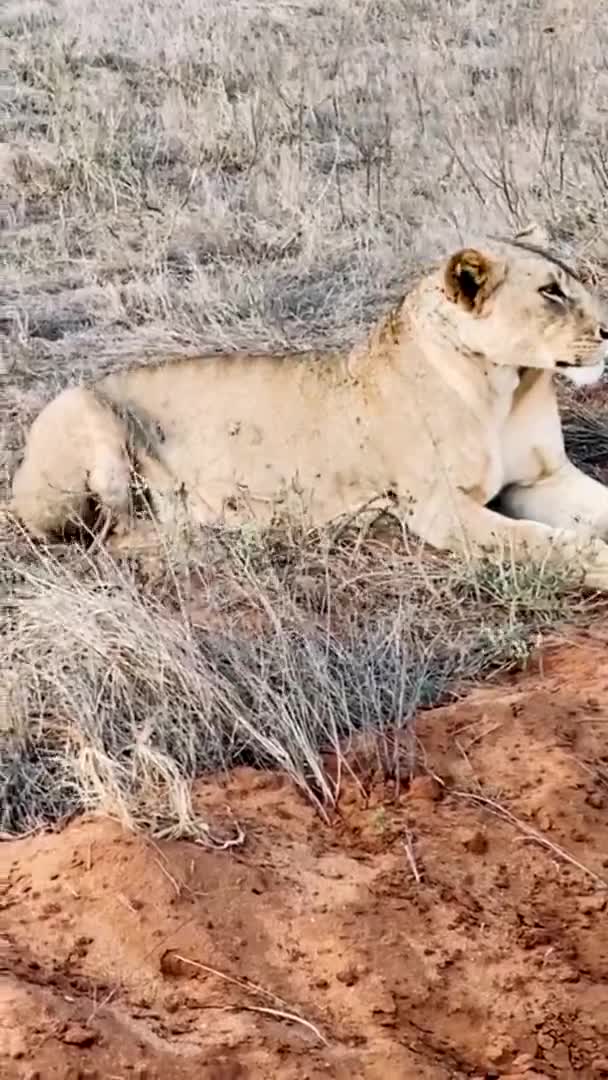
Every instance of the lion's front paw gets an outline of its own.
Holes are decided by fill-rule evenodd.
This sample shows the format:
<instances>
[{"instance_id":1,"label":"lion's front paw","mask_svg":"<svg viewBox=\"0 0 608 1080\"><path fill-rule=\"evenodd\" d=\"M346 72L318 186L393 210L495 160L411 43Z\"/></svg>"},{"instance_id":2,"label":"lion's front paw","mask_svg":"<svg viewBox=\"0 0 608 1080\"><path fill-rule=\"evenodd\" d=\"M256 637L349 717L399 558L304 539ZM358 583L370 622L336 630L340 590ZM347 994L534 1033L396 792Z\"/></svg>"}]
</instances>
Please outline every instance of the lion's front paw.
<instances>
[{"instance_id":1,"label":"lion's front paw","mask_svg":"<svg viewBox=\"0 0 608 1080\"><path fill-rule=\"evenodd\" d=\"M595 591L608 591L608 544L601 541L596 541L591 551L585 555L583 584L585 588Z\"/></svg>"}]
</instances>

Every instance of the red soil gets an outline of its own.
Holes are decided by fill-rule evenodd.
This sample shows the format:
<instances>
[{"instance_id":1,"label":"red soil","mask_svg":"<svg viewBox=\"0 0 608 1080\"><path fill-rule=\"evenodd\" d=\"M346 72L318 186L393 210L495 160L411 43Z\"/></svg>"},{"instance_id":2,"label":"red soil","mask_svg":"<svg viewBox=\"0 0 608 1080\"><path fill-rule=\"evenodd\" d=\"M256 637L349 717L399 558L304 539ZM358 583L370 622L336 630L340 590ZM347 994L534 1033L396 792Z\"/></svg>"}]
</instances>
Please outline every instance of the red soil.
<instances>
[{"instance_id":1,"label":"red soil","mask_svg":"<svg viewBox=\"0 0 608 1080\"><path fill-rule=\"evenodd\" d=\"M326 825L281 776L244 769L197 784L197 806L207 819L220 824L232 813L247 832L241 849L216 853L187 842L160 843L126 834L109 820L79 819L62 830L0 845L0 882L4 880L0 937L0 1075L7 1080L103 1080L243 1080L247 1078L446 1080L468 1077L569 1077L592 1080L608 1075L608 659L601 633L548 650L539 669L418 717L417 731L429 771L399 793L379 777L367 775L368 798L355 780L344 778L338 814ZM475 801L466 792L491 800L515 818Z\"/></svg>"}]
</instances>

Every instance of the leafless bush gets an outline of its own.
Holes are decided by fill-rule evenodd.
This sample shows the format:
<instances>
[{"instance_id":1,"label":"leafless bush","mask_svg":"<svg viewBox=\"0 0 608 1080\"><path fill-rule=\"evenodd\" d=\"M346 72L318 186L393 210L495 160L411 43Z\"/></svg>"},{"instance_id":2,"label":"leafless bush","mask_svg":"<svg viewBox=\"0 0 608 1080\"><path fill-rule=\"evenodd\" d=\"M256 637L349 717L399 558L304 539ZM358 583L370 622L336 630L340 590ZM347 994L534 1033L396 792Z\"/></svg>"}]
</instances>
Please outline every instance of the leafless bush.
<instances>
[{"instance_id":1,"label":"leafless bush","mask_svg":"<svg viewBox=\"0 0 608 1080\"><path fill-rule=\"evenodd\" d=\"M265 541L244 547L238 536L213 559L165 569L164 586L145 587L132 569L104 558L74 568L47 555L10 565L10 601L4 623L0 659L0 742L0 830L20 832L85 808L99 809L129 824L182 835L201 835L191 808L188 782L196 775L242 763L282 769L324 812L337 798L336 783L324 768L323 753L332 748L340 761L348 762L349 747L362 732L376 737L383 768L395 774L410 767L400 759L416 733L411 725L416 709L444 698L451 687L524 659L538 629L563 615L568 582L562 578L488 564L473 572L456 563L392 554L384 545L354 552L352 544L330 553L324 540L278 552Z\"/></svg>"}]
</instances>

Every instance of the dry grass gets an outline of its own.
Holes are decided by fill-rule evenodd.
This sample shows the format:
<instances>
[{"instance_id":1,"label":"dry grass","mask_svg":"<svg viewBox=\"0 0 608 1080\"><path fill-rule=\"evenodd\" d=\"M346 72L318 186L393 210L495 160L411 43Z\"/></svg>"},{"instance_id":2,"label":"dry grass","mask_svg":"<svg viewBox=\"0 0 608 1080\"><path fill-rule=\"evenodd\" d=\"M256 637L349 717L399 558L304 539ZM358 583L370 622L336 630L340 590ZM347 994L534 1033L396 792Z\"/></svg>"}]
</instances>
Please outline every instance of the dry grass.
<instances>
[{"instance_id":1,"label":"dry grass","mask_svg":"<svg viewBox=\"0 0 608 1080\"><path fill-rule=\"evenodd\" d=\"M344 769L359 734L377 737L378 766L392 776L406 775L416 758L414 717L417 707L432 705L489 672L524 661L542 629L572 615L577 604L568 581L551 573L489 563L472 569L416 550L395 552L374 539L358 547L355 538L345 535L332 550L325 537L286 543L283 538L218 537L211 533L186 564L162 559L155 582L143 581L136 565L115 563L102 553L71 568L69 555L61 564L48 553L3 565L12 578L2 646L4 742L0 763L0 830L20 832L84 808L101 810L132 826L145 826L157 833L209 837L193 816L188 784L195 775L244 763L280 768L314 801L322 813L336 801L339 783L324 768L324 752L333 750Z\"/></svg>"},{"instance_id":2,"label":"dry grass","mask_svg":"<svg viewBox=\"0 0 608 1080\"><path fill-rule=\"evenodd\" d=\"M350 344L425 262L461 240L540 218L566 250L573 244L587 274L601 282L606 271L608 164L605 157L608 27L599 2L500 0L484 7L473 0L385 0L381 3L315 0L173 0L8 0L0 11L1 112L0 125L0 494L18 460L25 428L38 408L66 382L168 350ZM184 567L167 558L161 595L128 567L32 551L21 541L0 534L0 707L1 829L20 831L86 806L103 808L130 823L193 832L188 780L197 772L245 760L280 766L322 806L336 797L319 752L367 728L390 734L406 725L417 703L435 701L455 682L526 655L531 635L563 613L567 583L488 566L473 579L463 567L342 545L328 553L328 540L277 546L248 537L205 541L205 554ZM605 432L600 419L571 422L568 437L584 466L599 469Z\"/></svg>"}]
</instances>

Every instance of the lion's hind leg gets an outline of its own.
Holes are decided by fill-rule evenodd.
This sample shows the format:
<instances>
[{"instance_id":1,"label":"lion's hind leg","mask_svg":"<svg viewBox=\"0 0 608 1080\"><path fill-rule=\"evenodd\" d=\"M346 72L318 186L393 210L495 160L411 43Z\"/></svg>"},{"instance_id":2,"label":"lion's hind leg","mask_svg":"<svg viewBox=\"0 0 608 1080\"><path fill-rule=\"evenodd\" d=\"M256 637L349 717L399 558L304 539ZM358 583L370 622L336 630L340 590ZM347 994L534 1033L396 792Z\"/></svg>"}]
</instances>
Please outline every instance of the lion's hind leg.
<instances>
[{"instance_id":1,"label":"lion's hind leg","mask_svg":"<svg viewBox=\"0 0 608 1080\"><path fill-rule=\"evenodd\" d=\"M45 539L67 535L71 529L92 528L98 514L122 516L129 511L131 470L127 447L126 426L108 404L96 396L94 389L75 387L62 392L44 408L32 425L26 443L23 460L13 479L11 511L36 538Z\"/></svg>"}]
</instances>

